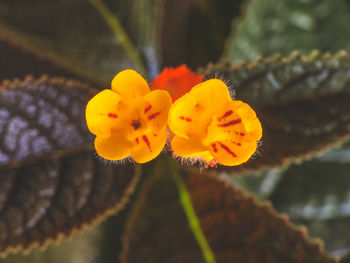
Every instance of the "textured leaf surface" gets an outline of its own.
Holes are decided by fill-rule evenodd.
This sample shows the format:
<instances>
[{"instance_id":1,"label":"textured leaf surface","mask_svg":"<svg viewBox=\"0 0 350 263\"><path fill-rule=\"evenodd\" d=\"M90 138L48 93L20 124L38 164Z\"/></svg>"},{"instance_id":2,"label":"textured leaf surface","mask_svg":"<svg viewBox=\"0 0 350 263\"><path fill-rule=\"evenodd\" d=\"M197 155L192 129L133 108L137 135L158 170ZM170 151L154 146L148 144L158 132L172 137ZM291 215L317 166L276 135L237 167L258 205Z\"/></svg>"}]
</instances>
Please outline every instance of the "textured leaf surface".
<instances>
[{"instance_id":1,"label":"textured leaf surface","mask_svg":"<svg viewBox=\"0 0 350 263\"><path fill-rule=\"evenodd\" d=\"M49 153L82 147L92 143L92 136L89 132L86 127L84 114L85 106L88 100L96 91L81 83L62 79L49 79L45 77L39 80L28 78L24 82L16 81L5 81L0 89L0 165L10 165L23 160L44 155Z\"/></svg>"},{"instance_id":2,"label":"textured leaf surface","mask_svg":"<svg viewBox=\"0 0 350 263\"><path fill-rule=\"evenodd\" d=\"M259 59L253 61L249 63L243 63L238 65L221 63L215 64L209 64L207 68L200 70L200 74L205 74L210 77L218 76L229 81L233 90L236 92L237 98L245 101L250 104L260 107L267 104L291 101L295 101L308 98L313 99L322 96L350 92L350 56L345 52L339 52L334 55L328 53L322 54L314 50L309 56L302 56L296 52L292 53L289 57L283 57L277 56Z\"/></svg>"},{"instance_id":3,"label":"textured leaf surface","mask_svg":"<svg viewBox=\"0 0 350 263\"><path fill-rule=\"evenodd\" d=\"M134 68L133 64L120 44L123 39L116 39L114 35L101 16L88 0L44 1L12 1L6 0L0 2L0 25L1 37L24 48L41 56L52 60L72 71L80 74L89 79L103 81L110 81L116 72L126 68ZM112 11L117 14L131 36L134 43L142 54L150 59L157 60L155 46L155 17L152 0L145 1L106 1Z\"/></svg>"},{"instance_id":4,"label":"textured leaf surface","mask_svg":"<svg viewBox=\"0 0 350 263\"><path fill-rule=\"evenodd\" d=\"M269 56L278 53L285 56L294 50L297 50L304 54L308 54L312 49L334 52L340 49L345 49L350 52L350 29L348 25L350 18L350 10L347 1L343 0L336 0L332 1L324 0L292 1L286 0L249 0L243 13L245 14L233 24L231 35L226 44L226 50L221 60L235 62L243 60L249 61L254 59L258 56Z\"/></svg>"},{"instance_id":5,"label":"textured leaf surface","mask_svg":"<svg viewBox=\"0 0 350 263\"><path fill-rule=\"evenodd\" d=\"M263 144L261 152L262 157L258 155L252 160L241 167L246 168L254 168L270 166L286 163L293 159L309 156L314 152L332 146L337 142L344 140L349 137L350 125L350 58L342 52L334 56L315 53L308 57L303 57L296 55L285 58L278 57L259 60L237 66L232 66L220 64L210 66L201 72L209 76L219 76L230 81L238 99L246 102L252 105L261 121L263 128ZM239 167L232 170L239 170Z\"/></svg>"},{"instance_id":6,"label":"textured leaf surface","mask_svg":"<svg viewBox=\"0 0 350 263\"><path fill-rule=\"evenodd\" d=\"M335 161L329 162L323 162L314 160L297 166L293 165L286 171L274 190L271 195L270 199L278 211L288 213L294 222L300 222L308 226L312 235L322 238L325 242L327 250L337 253L340 251L347 251L350 247L350 238L347 231L350 225L350 176L349 178L350 167L350 163L340 163Z\"/></svg>"},{"instance_id":7,"label":"textured leaf surface","mask_svg":"<svg viewBox=\"0 0 350 263\"><path fill-rule=\"evenodd\" d=\"M217 178L200 174L191 174L185 178L195 210L199 218L201 227L216 257L216 262L260 262L337 262L323 251L320 243L308 239L305 229L292 226L285 216L280 216L268 205L259 204L254 198L248 196L241 191L226 183L224 177ZM163 173L151 179L145 185L139 197L139 202L131 216L124 240L124 250L122 256L123 262L203 262L197 246L193 243L188 226L182 224L185 219L178 201L179 197L173 181Z\"/></svg>"},{"instance_id":8,"label":"textured leaf surface","mask_svg":"<svg viewBox=\"0 0 350 263\"><path fill-rule=\"evenodd\" d=\"M0 255L19 250L27 250L32 247L37 247L70 235L84 227L100 220L105 216L121 209L134 189L140 174L139 168L132 166L117 166L111 163L105 164L97 159L94 153L89 149L92 142L92 138L85 125L84 111L87 100L97 91L79 82L44 78L37 80L29 78L25 81L4 82L0 89L0 242Z\"/></svg>"},{"instance_id":9,"label":"textured leaf surface","mask_svg":"<svg viewBox=\"0 0 350 263\"><path fill-rule=\"evenodd\" d=\"M105 217L120 210L133 190L138 179L139 175L132 166L117 167L112 164L106 165L98 161L92 153L84 153L47 161L17 169L0 172L0 254L43 246L49 243L70 235L86 226L99 221Z\"/></svg>"}]
</instances>

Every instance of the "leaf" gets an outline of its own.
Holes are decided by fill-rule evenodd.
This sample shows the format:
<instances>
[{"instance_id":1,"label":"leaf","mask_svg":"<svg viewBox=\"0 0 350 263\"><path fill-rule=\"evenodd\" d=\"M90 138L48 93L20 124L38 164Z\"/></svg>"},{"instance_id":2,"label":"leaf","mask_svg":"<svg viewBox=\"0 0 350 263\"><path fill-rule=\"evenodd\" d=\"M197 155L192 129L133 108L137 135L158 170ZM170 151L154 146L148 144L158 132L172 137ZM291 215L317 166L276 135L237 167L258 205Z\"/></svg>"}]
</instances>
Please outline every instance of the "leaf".
<instances>
[{"instance_id":1,"label":"leaf","mask_svg":"<svg viewBox=\"0 0 350 263\"><path fill-rule=\"evenodd\" d=\"M136 262L151 262L155 263L160 262L164 263L173 262L202 262L202 257L201 252L190 230L187 226L187 222L183 210L178 201L177 190L175 185L166 173L165 168L157 166L162 170L156 170L157 176L150 177L141 187L128 221L126 227L123 239L121 262L129 263Z\"/></svg>"},{"instance_id":2,"label":"leaf","mask_svg":"<svg viewBox=\"0 0 350 263\"><path fill-rule=\"evenodd\" d=\"M349 174L350 170L350 163L330 162L322 162L318 160L313 160L299 165L293 165L286 170L283 176L272 193L270 199L278 211L287 213L294 222L306 224L309 228L311 235L321 238L325 241L327 250L333 253L339 253L339 251L347 251L350 247L350 239L347 230L350 225L350 192L349 188L350 182Z\"/></svg>"},{"instance_id":3,"label":"leaf","mask_svg":"<svg viewBox=\"0 0 350 263\"><path fill-rule=\"evenodd\" d=\"M325 253L320 242L308 239L305 228L292 226L285 216L278 215L269 204L259 204L254 198L247 195L226 182L226 178L200 174L189 174L184 178L203 232L216 257L216 262L246 262L250 263L257 262L261 263L266 262L335 262L337 261ZM124 237L124 250L121 257L123 262L204 262L197 245L195 244L188 225L184 224L185 218L184 213L178 201L179 197L173 181L166 174L167 170L164 170L152 178L142 187L138 201L130 218Z\"/></svg>"},{"instance_id":4,"label":"leaf","mask_svg":"<svg viewBox=\"0 0 350 263\"><path fill-rule=\"evenodd\" d=\"M301 56L298 52L294 52L288 57L275 56L266 58L260 58L248 63L244 63L236 65L227 63L209 64L206 69L201 69L199 73L207 75L209 77L217 76L230 82L231 88L235 90L238 99L242 100L257 107L268 106L267 104L295 101L302 99L313 99L316 97L332 95L350 92L350 56L345 52L341 51L333 55L326 53L323 54L317 51L313 51L309 56Z\"/></svg>"},{"instance_id":5,"label":"leaf","mask_svg":"<svg viewBox=\"0 0 350 263\"><path fill-rule=\"evenodd\" d=\"M124 205L133 191L136 183L139 178L139 172L131 166L117 167L111 164L107 166L100 162L90 153L85 153L43 162L38 164L26 166L20 169L5 171L0 174L1 189L0 194L1 199L0 208L0 254L12 253L21 250L27 251L34 247L42 247L64 237L68 237L92 224L96 224L109 215L118 212Z\"/></svg>"},{"instance_id":6,"label":"leaf","mask_svg":"<svg viewBox=\"0 0 350 263\"><path fill-rule=\"evenodd\" d=\"M0 83L5 79L19 78L23 79L28 75L32 75L37 78L45 74L56 76L79 79L79 77L69 72L47 60L39 59L35 56L19 48L4 41L0 41Z\"/></svg>"},{"instance_id":7,"label":"leaf","mask_svg":"<svg viewBox=\"0 0 350 263\"><path fill-rule=\"evenodd\" d=\"M296 54L286 58L277 57L257 60L251 63L246 63L237 66L220 64L212 65L200 72L210 76L218 76L232 83L232 87L236 92L237 98L252 105L263 126L263 132L261 152L258 148L258 154L249 162L240 167L230 168L225 169L238 172L247 169L255 170L288 163L309 157L321 150L332 147L348 139L350 134L350 110L349 106L350 96L350 57L343 53L333 56L314 53L308 57L302 57Z\"/></svg>"},{"instance_id":8,"label":"leaf","mask_svg":"<svg viewBox=\"0 0 350 263\"><path fill-rule=\"evenodd\" d=\"M120 210L127 201L129 196L133 191L140 175L140 168L133 166L117 166L112 163L105 164L97 159L90 146L92 137L85 126L84 109L87 101L97 90L79 82L60 79L49 79L45 77L39 80L29 78L22 82L18 81L4 82L0 89L0 224L0 255L4 255L22 250L27 251L33 247L42 247L49 243L71 235L87 226L100 221L107 216Z\"/></svg>"},{"instance_id":9,"label":"leaf","mask_svg":"<svg viewBox=\"0 0 350 263\"><path fill-rule=\"evenodd\" d=\"M348 143L345 143L340 147L333 149L330 151L328 151L321 155L316 157L316 160L326 162L331 162L346 163L350 161L350 142L346 142Z\"/></svg>"},{"instance_id":10,"label":"leaf","mask_svg":"<svg viewBox=\"0 0 350 263\"><path fill-rule=\"evenodd\" d=\"M84 112L85 106L89 98L98 91L89 87L79 82L69 81L62 79L49 79L45 77L39 80L35 80L29 77L23 82L16 80L12 82L8 81L4 81L0 89L0 165L17 165L15 162L44 155L49 153L81 148L91 145L93 136L87 129L85 121Z\"/></svg>"},{"instance_id":11,"label":"leaf","mask_svg":"<svg viewBox=\"0 0 350 263\"><path fill-rule=\"evenodd\" d=\"M101 238L100 233L100 227L94 227L66 241L54 246L48 246L45 250L41 249L33 249L30 253L26 254L19 253L14 255L9 255L5 258L0 260L1 263L48 263L46 262L55 263L59 263L66 262L68 263L75 262L96 263L96 255L99 253L97 244L99 244Z\"/></svg>"},{"instance_id":12,"label":"leaf","mask_svg":"<svg viewBox=\"0 0 350 263\"><path fill-rule=\"evenodd\" d=\"M287 0L250 0L245 6L242 17L234 21L231 35L226 43L226 49L221 60L235 62L244 60L249 61L254 59L258 56L270 56L277 53L286 56L294 50L297 50L306 55L314 49L318 49L324 52L334 52L340 49L345 49L350 52L350 29L348 25L350 18L350 10L346 1L342 0L329 1L325 0L291 1Z\"/></svg>"},{"instance_id":13,"label":"leaf","mask_svg":"<svg viewBox=\"0 0 350 263\"><path fill-rule=\"evenodd\" d=\"M65 68L88 79L105 83L110 81L117 72L127 68L134 68L135 66L129 58L120 43L123 39L116 39L111 30L98 12L88 0L76 0L54 1L50 2L39 0L29 2L22 0L14 2L6 0L0 2L0 24L1 38L17 45L39 56L53 61ZM112 11L118 10L113 13L119 15L123 25L127 25L126 32L131 35L134 44L144 56L158 61L155 44L155 12L152 0L138 1L105 1Z\"/></svg>"}]
</instances>

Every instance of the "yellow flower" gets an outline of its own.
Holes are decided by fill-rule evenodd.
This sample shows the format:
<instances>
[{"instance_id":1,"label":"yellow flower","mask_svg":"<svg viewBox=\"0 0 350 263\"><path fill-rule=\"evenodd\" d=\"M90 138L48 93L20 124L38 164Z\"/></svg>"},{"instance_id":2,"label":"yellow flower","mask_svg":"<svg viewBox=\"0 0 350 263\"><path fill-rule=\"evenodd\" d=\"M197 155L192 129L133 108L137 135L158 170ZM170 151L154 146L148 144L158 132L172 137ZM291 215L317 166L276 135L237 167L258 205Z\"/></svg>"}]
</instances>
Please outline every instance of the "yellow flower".
<instances>
[{"instance_id":1,"label":"yellow flower","mask_svg":"<svg viewBox=\"0 0 350 263\"><path fill-rule=\"evenodd\" d=\"M113 160L120 160L130 155L137 163L144 163L153 159L161 152L166 142L168 133L166 129L168 113L172 100L169 94L163 90L150 91L147 83L138 73L133 70L124 70L115 76L112 81L111 88L102 91L93 97L88 103L86 109L86 119L89 130L96 135L95 144L95 148L98 154L106 159Z\"/></svg>"},{"instance_id":2,"label":"yellow flower","mask_svg":"<svg viewBox=\"0 0 350 263\"><path fill-rule=\"evenodd\" d=\"M238 165L247 161L256 150L257 146L257 141L262 137L262 127L254 111L248 104L235 100L231 99L228 88L221 80L216 79L212 79L201 83L192 88L192 90L174 102L169 111L168 125L174 136L171 141L171 146L175 154L184 157L197 157L209 163L209 165L218 163L229 166Z\"/></svg>"}]
</instances>

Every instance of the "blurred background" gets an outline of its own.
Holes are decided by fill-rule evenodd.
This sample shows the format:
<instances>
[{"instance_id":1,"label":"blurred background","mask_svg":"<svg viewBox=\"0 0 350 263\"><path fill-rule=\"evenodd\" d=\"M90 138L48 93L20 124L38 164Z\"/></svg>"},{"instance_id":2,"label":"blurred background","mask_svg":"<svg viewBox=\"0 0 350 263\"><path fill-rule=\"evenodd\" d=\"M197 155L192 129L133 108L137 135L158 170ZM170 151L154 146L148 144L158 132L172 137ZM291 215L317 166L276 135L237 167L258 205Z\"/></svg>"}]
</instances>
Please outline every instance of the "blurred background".
<instances>
[{"instance_id":1,"label":"blurred background","mask_svg":"<svg viewBox=\"0 0 350 263\"><path fill-rule=\"evenodd\" d=\"M258 56L270 56L278 53L285 56L296 50L306 55L315 49L325 52L350 51L350 0L157 0L104 0L103 2L120 23L141 57L141 63L137 63L125 49L123 38L118 39L91 0L0 0L0 81L16 78L22 79L28 74L38 77L44 74L78 79L100 87L107 87L114 74L125 68L135 68L150 80L156 76L163 67L185 64L195 70L210 63L252 61ZM233 182L241 188L258 195L260 199L271 200L277 210L288 214L293 222L308 226L312 237L318 237L324 240L327 251L337 255L345 255L350 249L350 143L324 153L300 165L295 164L286 169L269 170L260 176L250 175L232 178ZM51 245L43 252L35 249L27 255L12 255L4 259L0 259L0 263L31 262L85 262L117 262L121 247L121 239L128 214L133 204L133 200L117 215L112 217L69 240L64 240L58 245Z\"/></svg>"}]
</instances>

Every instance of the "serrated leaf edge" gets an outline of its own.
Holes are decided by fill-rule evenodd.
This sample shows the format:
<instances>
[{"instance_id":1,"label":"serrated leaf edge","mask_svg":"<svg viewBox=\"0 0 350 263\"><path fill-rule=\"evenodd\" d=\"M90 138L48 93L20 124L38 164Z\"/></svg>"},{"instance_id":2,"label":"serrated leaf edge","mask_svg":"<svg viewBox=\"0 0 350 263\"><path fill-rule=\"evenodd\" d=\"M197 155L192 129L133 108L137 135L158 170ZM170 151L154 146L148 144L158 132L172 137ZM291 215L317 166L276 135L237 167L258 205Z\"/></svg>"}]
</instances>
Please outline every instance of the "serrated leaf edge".
<instances>
[{"instance_id":1,"label":"serrated leaf edge","mask_svg":"<svg viewBox=\"0 0 350 263\"><path fill-rule=\"evenodd\" d=\"M62 233L58 233L54 238L48 238L41 243L37 241L32 243L28 247L24 247L21 245L10 247L0 253L0 258L4 258L11 254L15 254L21 252L25 255L29 254L33 249L39 249L43 252L50 244L58 245L64 239L68 240L72 239L74 235L81 233L91 227L101 223L105 220L110 216L119 213L125 206L128 202L131 196L134 192L138 184L140 178L142 174L141 166L135 164L135 175L125 192L121 201L114 206L99 214L93 219L89 222L85 222L78 226L72 229L66 234Z\"/></svg>"},{"instance_id":2,"label":"serrated leaf edge","mask_svg":"<svg viewBox=\"0 0 350 263\"><path fill-rule=\"evenodd\" d=\"M264 201L259 199L256 195L246 192L242 190L237 187L235 188L233 183L227 175L221 174L220 175L210 172L205 175L215 179L221 182L223 182L224 186L233 190L241 193L243 197L247 200L252 200L255 205L260 208L266 208L268 213L275 217L279 219L284 223L286 227L291 229L293 231L299 233L305 242L312 246L317 246L320 253L321 253L329 259L338 263L339 259L325 251L324 246L324 241L318 238L312 238L309 236L307 227L303 225L297 225L291 222L288 215L284 213L278 213L273 207L272 203L269 201Z\"/></svg>"},{"instance_id":3,"label":"serrated leaf edge","mask_svg":"<svg viewBox=\"0 0 350 263\"><path fill-rule=\"evenodd\" d=\"M265 57L258 56L255 60L249 62L245 61L234 64L230 62L226 61L222 61L215 63L210 62L206 67L202 67L198 69L198 74L208 74L210 71L217 70L224 68L227 70L234 70L242 68L250 69L254 67L259 63L267 63L280 62L284 64L297 61L304 62L311 62L317 59L330 61L337 60L341 62L345 62L350 63L350 56L345 50L341 50L333 54L329 53L330 52L323 53L318 50L314 50L308 55L302 55L299 51L295 51L291 52L289 56L284 57L277 53L277 54L271 56Z\"/></svg>"}]
</instances>

